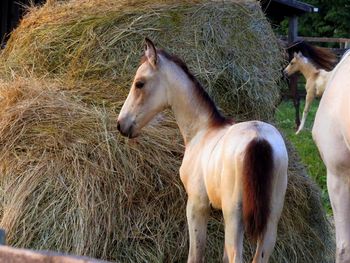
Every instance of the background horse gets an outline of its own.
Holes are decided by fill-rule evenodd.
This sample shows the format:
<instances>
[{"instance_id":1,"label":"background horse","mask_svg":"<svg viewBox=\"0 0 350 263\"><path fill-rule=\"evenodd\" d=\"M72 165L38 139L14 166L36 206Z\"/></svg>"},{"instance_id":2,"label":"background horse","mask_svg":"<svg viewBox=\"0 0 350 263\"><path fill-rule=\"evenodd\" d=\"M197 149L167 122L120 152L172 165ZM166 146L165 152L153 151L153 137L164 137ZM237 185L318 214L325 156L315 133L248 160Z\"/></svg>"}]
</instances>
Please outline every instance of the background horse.
<instances>
[{"instance_id":1,"label":"background horse","mask_svg":"<svg viewBox=\"0 0 350 263\"><path fill-rule=\"evenodd\" d=\"M297 130L296 134L299 134L304 127L306 119L315 96L321 97L323 93L327 84L329 76L331 75L329 71L333 69L336 60L334 54L328 50L317 47L312 46L305 42L296 42L289 48L289 52L294 51L293 58L288 65L284 70L285 75L289 76L297 72L301 72L306 80L305 88L306 92L305 104L302 116L301 122Z\"/></svg>"},{"instance_id":2,"label":"background horse","mask_svg":"<svg viewBox=\"0 0 350 263\"><path fill-rule=\"evenodd\" d=\"M244 226L247 233L252 239L257 241L257 247L253 262L257 263L268 262L276 241L277 225L282 211L287 183L287 175L288 159L286 147L280 133L271 125L258 121L244 122L235 124L230 120L222 116L211 99L182 61L176 57L157 49L151 41L146 39L145 54L137 71L131 89L118 117L118 130L125 136L132 138L138 136L142 128L158 113L164 109L171 107L184 140L186 148L180 171L180 176L188 196L186 211L189 229L190 243L188 262L203 262L206 239L206 232L210 206L215 208L222 209L225 223L225 246L224 261L240 263L242 258Z\"/></svg>"},{"instance_id":3,"label":"background horse","mask_svg":"<svg viewBox=\"0 0 350 263\"><path fill-rule=\"evenodd\" d=\"M312 133L322 158L327 168L327 186L333 211L336 231L336 243L337 247L336 258L337 263L350 263L350 113L350 51L348 51L334 69L331 75L317 111L313 128Z\"/></svg>"}]
</instances>

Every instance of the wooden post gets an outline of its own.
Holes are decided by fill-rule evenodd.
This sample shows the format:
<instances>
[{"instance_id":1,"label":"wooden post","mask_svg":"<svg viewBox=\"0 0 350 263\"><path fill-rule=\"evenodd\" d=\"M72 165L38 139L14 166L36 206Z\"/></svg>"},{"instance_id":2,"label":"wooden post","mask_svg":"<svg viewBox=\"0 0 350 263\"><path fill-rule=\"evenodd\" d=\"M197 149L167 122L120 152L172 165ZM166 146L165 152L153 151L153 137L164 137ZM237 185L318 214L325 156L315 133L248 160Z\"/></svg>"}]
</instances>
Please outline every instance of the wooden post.
<instances>
[{"instance_id":1,"label":"wooden post","mask_svg":"<svg viewBox=\"0 0 350 263\"><path fill-rule=\"evenodd\" d=\"M0 229L0 245L6 245L6 234L4 229Z\"/></svg>"},{"instance_id":2,"label":"wooden post","mask_svg":"<svg viewBox=\"0 0 350 263\"><path fill-rule=\"evenodd\" d=\"M295 120L296 128L298 128L300 124L300 117L299 113L300 105L300 98L298 92L297 86L298 80L298 76L294 74L290 77L289 86L290 91L295 109ZM289 17L289 22L288 43L292 43L296 41L298 36L298 19L296 15ZM290 54L290 59L292 59L293 54Z\"/></svg>"},{"instance_id":3,"label":"wooden post","mask_svg":"<svg viewBox=\"0 0 350 263\"><path fill-rule=\"evenodd\" d=\"M8 21L9 27L8 25L8 29L9 33L15 28L18 23L20 19L20 12L22 8L21 4L25 4L25 1L21 0L23 1L14 1L12 5L11 6L10 13L11 11L11 21Z\"/></svg>"},{"instance_id":4,"label":"wooden post","mask_svg":"<svg viewBox=\"0 0 350 263\"><path fill-rule=\"evenodd\" d=\"M8 24L8 0L4 0L0 2L0 43L1 45L4 40L5 36L7 32Z\"/></svg>"}]
</instances>

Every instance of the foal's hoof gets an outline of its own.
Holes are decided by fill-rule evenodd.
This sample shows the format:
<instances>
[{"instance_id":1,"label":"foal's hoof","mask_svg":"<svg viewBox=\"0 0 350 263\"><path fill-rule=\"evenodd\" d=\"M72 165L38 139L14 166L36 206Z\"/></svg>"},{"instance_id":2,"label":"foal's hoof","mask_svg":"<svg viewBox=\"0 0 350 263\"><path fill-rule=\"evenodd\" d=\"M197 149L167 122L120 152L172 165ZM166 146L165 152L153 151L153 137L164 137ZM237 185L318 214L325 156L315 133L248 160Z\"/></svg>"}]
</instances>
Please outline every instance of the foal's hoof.
<instances>
[{"instance_id":1,"label":"foal's hoof","mask_svg":"<svg viewBox=\"0 0 350 263\"><path fill-rule=\"evenodd\" d=\"M296 130L298 131L294 134L298 135L301 131L302 130Z\"/></svg>"}]
</instances>

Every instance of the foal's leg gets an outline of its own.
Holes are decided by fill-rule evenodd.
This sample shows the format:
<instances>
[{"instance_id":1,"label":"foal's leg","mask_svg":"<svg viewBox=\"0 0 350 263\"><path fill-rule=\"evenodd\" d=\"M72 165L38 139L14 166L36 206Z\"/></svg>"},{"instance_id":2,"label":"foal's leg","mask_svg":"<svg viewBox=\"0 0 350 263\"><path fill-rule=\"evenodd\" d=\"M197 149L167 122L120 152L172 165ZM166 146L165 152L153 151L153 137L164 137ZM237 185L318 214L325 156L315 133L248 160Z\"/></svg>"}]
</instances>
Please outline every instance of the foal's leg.
<instances>
[{"instance_id":1,"label":"foal's leg","mask_svg":"<svg viewBox=\"0 0 350 263\"><path fill-rule=\"evenodd\" d=\"M187 263L191 263L204 262L205 250L207 229L207 225L209 214L210 209L209 202L206 198L201 198L189 196L187 203L186 211L188 223L190 243L189 254Z\"/></svg>"},{"instance_id":2,"label":"foal's leg","mask_svg":"<svg viewBox=\"0 0 350 263\"><path fill-rule=\"evenodd\" d=\"M242 216L241 205L237 203L227 208L223 208L223 212L225 225L225 244L224 257L222 261L232 263L242 263L243 261L242 257L243 247L243 242L244 232Z\"/></svg>"},{"instance_id":3,"label":"foal's leg","mask_svg":"<svg viewBox=\"0 0 350 263\"><path fill-rule=\"evenodd\" d=\"M336 263L350 263L350 169L340 174L335 174L327 170L327 185L333 211L336 231Z\"/></svg>"},{"instance_id":4,"label":"foal's leg","mask_svg":"<svg viewBox=\"0 0 350 263\"><path fill-rule=\"evenodd\" d=\"M269 220L266 230L265 234L260 238L259 238L257 242L257 246L254 258L252 262L255 263L266 263L268 262L276 242L277 232L278 218L276 221L275 217L273 220Z\"/></svg>"},{"instance_id":5,"label":"foal's leg","mask_svg":"<svg viewBox=\"0 0 350 263\"><path fill-rule=\"evenodd\" d=\"M296 133L297 134L301 133L300 132L304 127L306 119L310 109L311 104L315 97L315 88L313 87L309 87L311 88L307 88L307 93L305 101L305 104L302 116L302 119L299 127Z\"/></svg>"},{"instance_id":6,"label":"foal's leg","mask_svg":"<svg viewBox=\"0 0 350 263\"><path fill-rule=\"evenodd\" d=\"M260 237L257 241L257 246L254 258L252 263L267 263L273 251L276 242L277 234L278 223L282 213L283 209L285 194L287 186L287 163L284 169L282 166L281 169L277 174L277 182L273 190L273 193L271 197L271 202L270 213L267 226L264 235Z\"/></svg>"},{"instance_id":7,"label":"foal's leg","mask_svg":"<svg viewBox=\"0 0 350 263\"><path fill-rule=\"evenodd\" d=\"M243 247L244 229L242 213L242 184L239 178L242 174L242 167L244 158L244 154L242 152L240 155L236 156L234 161L231 157L224 160L225 165L221 177L221 184L222 186L220 190L221 198L221 208L224 220L225 234L224 252L223 261L225 263L242 263L243 261L242 257ZM233 162L237 165L232 165Z\"/></svg>"}]
</instances>

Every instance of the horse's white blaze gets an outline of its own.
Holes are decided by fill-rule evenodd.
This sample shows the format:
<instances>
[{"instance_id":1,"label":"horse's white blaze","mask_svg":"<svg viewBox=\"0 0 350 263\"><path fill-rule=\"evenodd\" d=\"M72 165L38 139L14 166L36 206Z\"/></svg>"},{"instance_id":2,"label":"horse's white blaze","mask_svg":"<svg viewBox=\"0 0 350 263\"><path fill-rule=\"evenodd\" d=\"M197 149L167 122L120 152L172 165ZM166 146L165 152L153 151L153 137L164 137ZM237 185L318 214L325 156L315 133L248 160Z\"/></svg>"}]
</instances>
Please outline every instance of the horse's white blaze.
<instances>
[{"instance_id":1,"label":"horse's white blaze","mask_svg":"<svg viewBox=\"0 0 350 263\"><path fill-rule=\"evenodd\" d=\"M268 172L272 178L266 177L271 189L267 196L260 196L264 198L270 198L268 203L261 204L260 198L254 201L260 202L259 210L251 210L263 212L262 207L271 212L261 213L256 216L267 215L265 225L258 231L257 249L254 259L255 263L267 262L275 244L277 232L277 225L282 211L287 183L287 176L288 156L284 142L280 134L273 126L259 121L245 122L233 125L220 115L213 103L198 85L186 67L164 52L157 53L152 43L148 39L146 50L146 60L137 70L131 90L118 118L118 127L124 135L131 137L138 135L141 129L154 115L165 107L170 107L174 113L177 122L184 139L186 147L183 161L180 170L180 176L188 196L186 212L189 226L190 244L188 262L202 262L204 258L204 251L206 240L206 230L209 213L210 205L222 209L225 220L225 250L224 261L242 263L243 235L244 229L243 225L244 199L247 193L243 192L246 170L246 157L254 157L252 167L266 156L257 156L254 147L261 147L262 141L265 148L260 148L269 155L272 165ZM137 89L137 83L141 79L145 84L143 88ZM151 55L155 53L157 58Z\"/></svg>"},{"instance_id":2,"label":"horse's white blaze","mask_svg":"<svg viewBox=\"0 0 350 263\"><path fill-rule=\"evenodd\" d=\"M316 114L314 125L312 132L313 136L323 160L327 168L327 185L333 210L336 230L336 240L337 250L336 263L350 263L350 77L350 53L347 53L341 61L332 72L328 85L324 93Z\"/></svg>"}]
</instances>

